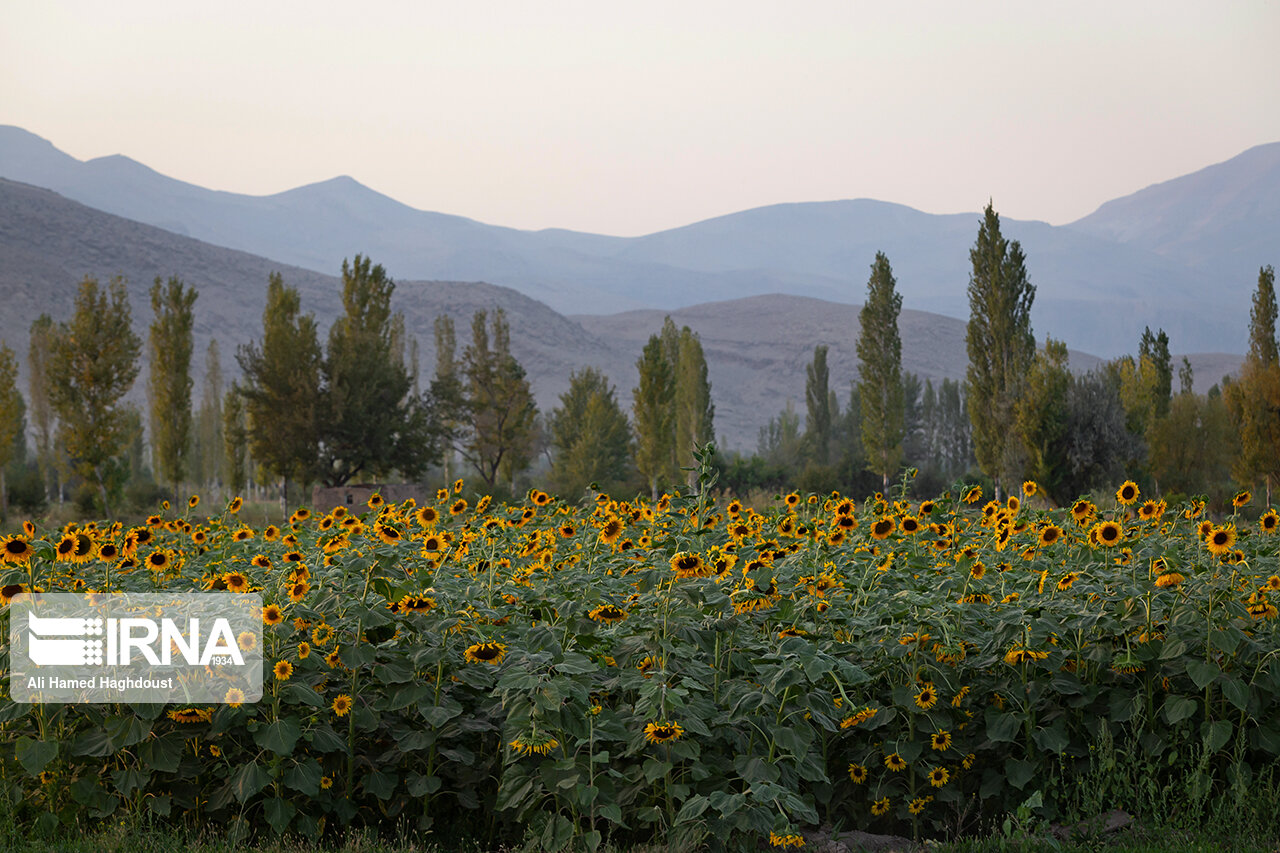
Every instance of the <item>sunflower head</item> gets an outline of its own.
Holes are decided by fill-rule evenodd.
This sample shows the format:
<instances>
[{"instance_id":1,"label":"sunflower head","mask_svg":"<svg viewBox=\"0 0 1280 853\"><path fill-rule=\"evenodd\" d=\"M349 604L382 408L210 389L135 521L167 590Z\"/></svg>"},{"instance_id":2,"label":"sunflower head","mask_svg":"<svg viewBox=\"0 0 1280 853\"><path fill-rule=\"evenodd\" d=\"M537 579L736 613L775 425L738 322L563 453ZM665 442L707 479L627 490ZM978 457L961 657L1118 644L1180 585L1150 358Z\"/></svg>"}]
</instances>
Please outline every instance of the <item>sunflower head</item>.
<instances>
[{"instance_id":1,"label":"sunflower head","mask_svg":"<svg viewBox=\"0 0 1280 853\"><path fill-rule=\"evenodd\" d=\"M647 741L654 744L668 743L679 739L685 732L678 722L654 721L647 724L644 730L644 736Z\"/></svg>"}]
</instances>

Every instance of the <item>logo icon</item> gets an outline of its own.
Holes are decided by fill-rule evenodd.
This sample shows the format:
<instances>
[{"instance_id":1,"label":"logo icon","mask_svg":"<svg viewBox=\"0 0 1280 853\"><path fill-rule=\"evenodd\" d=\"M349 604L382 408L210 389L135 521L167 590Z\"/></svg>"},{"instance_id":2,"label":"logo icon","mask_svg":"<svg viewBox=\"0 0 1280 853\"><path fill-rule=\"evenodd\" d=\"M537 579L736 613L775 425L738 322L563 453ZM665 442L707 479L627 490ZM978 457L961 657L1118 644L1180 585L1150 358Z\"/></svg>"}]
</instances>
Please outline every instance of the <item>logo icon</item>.
<instances>
[{"instance_id":1,"label":"logo icon","mask_svg":"<svg viewBox=\"0 0 1280 853\"><path fill-rule=\"evenodd\" d=\"M29 645L28 654L32 662L39 666L76 666L101 665L103 661L103 639L91 639L103 635L103 620L99 618L79 618L39 617L33 612L28 614Z\"/></svg>"}]
</instances>

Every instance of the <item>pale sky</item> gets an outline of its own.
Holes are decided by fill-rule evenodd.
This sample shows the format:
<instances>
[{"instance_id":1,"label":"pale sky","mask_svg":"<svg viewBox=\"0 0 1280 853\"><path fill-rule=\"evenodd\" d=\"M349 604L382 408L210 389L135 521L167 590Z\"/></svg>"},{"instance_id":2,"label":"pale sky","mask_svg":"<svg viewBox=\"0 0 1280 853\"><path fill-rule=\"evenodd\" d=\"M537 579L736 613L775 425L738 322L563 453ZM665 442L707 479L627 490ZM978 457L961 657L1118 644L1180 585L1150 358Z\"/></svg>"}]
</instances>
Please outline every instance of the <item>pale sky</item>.
<instances>
[{"instance_id":1,"label":"pale sky","mask_svg":"<svg viewBox=\"0 0 1280 853\"><path fill-rule=\"evenodd\" d=\"M991 197L1002 216L1061 224L1086 215L1102 202L1231 157L1254 145L1280 140L1280 4L1272 2L970 2L721 2L399 1L230 0L214 3L72 0L10 0L0 14L0 123L21 126L81 160L120 152L172 177L215 189L264 195L344 174L412 206L519 228L560 227L629 237L765 204L867 197L906 204L931 213L979 211Z\"/></svg>"}]
</instances>

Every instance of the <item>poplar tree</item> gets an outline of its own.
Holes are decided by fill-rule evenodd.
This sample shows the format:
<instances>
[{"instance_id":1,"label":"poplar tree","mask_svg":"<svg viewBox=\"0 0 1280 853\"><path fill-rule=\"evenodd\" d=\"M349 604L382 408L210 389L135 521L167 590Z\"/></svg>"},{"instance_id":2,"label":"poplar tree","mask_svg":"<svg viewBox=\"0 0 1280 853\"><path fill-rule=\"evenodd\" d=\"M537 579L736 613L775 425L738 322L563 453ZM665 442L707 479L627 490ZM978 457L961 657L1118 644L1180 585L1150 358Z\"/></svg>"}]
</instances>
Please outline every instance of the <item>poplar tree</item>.
<instances>
[{"instance_id":1,"label":"poplar tree","mask_svg":"<svg viewBox=\"0 0 1280 853\"><path fill-rule=\"evenodd\" d=\"M868 295L859 316L860 330L857 346L859 362L859 398L861 410L861 433L868 470L882 476L883 486L887 490L891 473L896 473L903 456L904 409L901 364L901 341L898 328L902 299L898 293L888 258L881 252L877 252L868 283Z\"/></svg>"},{"instance_id":2,"label":"poplar tree","mask_svg":"<svg viewBox=\"0 0 1280 853\"><path fill-rule=\"evenodd\" d=\"M510 332L504 311L497 309L486 330L486 311L476 311L472 324L472 343L464 350L460 370L465 379L466 406L464 411L467 422L468 436L463 453L488 487L493 488L501 475L511 480L532 461L537 409L525 371L510 352Z\"/></svg>"},{"instance_id":3,"label":"poplar tree","mask_svg":"<svg viewBox=\"0 0 1280 853\"><path fill-rule=\"evenodd\" d=\"M1077 497L1065 491L1070 463L1066 455L1065 440L1069 416L1068 401L1072 380L1068 367L1068 351L1065 343L1048 338L1043 348L1036 353L1024 382L1022 393L1015 406L1015 430L1025 446L1028 463L1028 473L1057 503L1061 504Z\"/></svg>"},{"instance_id":4,"label":"poplar tree","mask_svg":"<svg viewBox=\"0 0 1280 853\"><path fill-rule=\"evenodd\" d=\"M694 461L693 448L707 445L713 441L714 406L711 399L711 389L705 357L699 336L685 326L680 333L677 358L675 362L674 415L676 431L676 469L692 468ZM696 481L696 472L690 470L688 480L690 484Z\"/></svg>"},{"instance_id":5,"label":"poplar tree","mask_svg":"<svg viewBox=\"0 0 1280 853\"><path fill-rule=\"evenodd\" d=\"M1018 477L1022 465L1021 444L1014 429L1014 407L1022 377L1026 374L1036 350L1029 317L1036 290L1027 277L1024 254L1018 241L1008 241L1001 235L999 218L989 201L974 247L970 250L971 269L968 292L971 314L965 334L969 360L967 372L968 408L973 427L974 453L981 468L994 479L997 499L1003 483Z\"/></svg>"},{"instance_id":6,"label":"poplar tree","mask_svg":"<svg viewBox=\"0 0 1280 853\"><path fill-rule=\"evenodd\" d=\"M216 338L211 338L206 350L204 379L200 406L196 416L196 445L199 464L198 476L202 484L209 486L219 486L224 480L225 457L222 406L224 392L219 345Z\"/></svg>"},{"instance_id":7,"label":"poplar tree","mask_svg":"<svg viewBox=\"0 0 1280 853\"><path fill-rule=\"evenodd\" d=\"M323 396L317 433L320 454L319 475L326 486L340 486L361 475L379 478L397 470L405 478L415 479L435 457L436 440L429 401L412 393L413 379L404 359L405 336L402 316L392 313L391 298L396 286L383 267L358 254L352 262L342 261L343 314L331 325L325 357L322 362Z\"/></svg>"},{"instance_id":8,"label":"poplar tree","mask_svg":"<svg viewBox=\"0 0 1280 853\"><path fill-rule=\"evenodd\" d=\"M829 385L829 370L827 361L828 349L827 345L816 345L811 363L806 366L806 418L805 441L808 456L816 465L828 465L832 425L831 397Z\"/></svg>"},{"instance_id":9,"label":"poplar tree","mask_svg":"<svg viewBox=\"0 0 1280 853\"><path fill-rule=\"evenodd\" d=\"M133 332L125 279L116 276L104 290L94 278L86 276L79 288L71 321L59 324L52 338L47 378L50 402L59 420L59 436L79 475L97 485L104 515L111 516L108 482L112 482L118 462L115 458L122 452L128 438L127 419L120 402L138 376L141 339Z\"/></svg>"},{"instance_id":10,"label":"poplar tree","mask_svg":"<svg viewBox=\"0 0 1280 853\"><path fill-rule=\"evenodd\" d=\"M193 308L198 295L194 288L189 288L176 276L163 283L158 276L149 292L154 316L149 333L149 362L148 393L150 401L151 441L158 481L169 483L175 497L185 472L190 453L192 415L190 366L193 347Z\"/></svg>"},{"instance_id":11,"label":"poplar tree","mask_svg":"<svg viewBox=\"0 0 1280 853\"><path fill-rule=\"evenodd\" d=\"M1280 359L1277 355L1276 325L1277 311L1273 267L1267 266L1260 270L1250 319L1250 347L1238 379L1225 388L1223 395L1239 435L1240 450L1232 469L1235 479L1246 484L1263 479L1268 506L1271 502L1272 482L1280 473Z\"/></svg>"},{"instance_id":12,"label":"poplar tree","mask_svg":"<svg viewBox=\"0 0 1280 853\"><path fill-rule=\"evenodd\" d=\"M48 373L51 355L51 343L55 329L51 316L42 313L32 324L30 328L28 353L30 414L35 443L37 465L46 497L51 498L53 492L61 493L60 483L55 483L51 491L51 479L62 479L56 443L56 419L49 396Z\"/></svg>"},{"instance_id":13,"label":"poplar tree","mask_svg":"<svg viewBox=\"0 0 1280 853\"><path fill-rule=\"evenodd\" d=\"M18 441L25 430L25 403L18 387L18 367L14 352L5 344L0 341L0 518L7 514L8 494L5 472L8 465L14 457Z\"/></svg>"},{"instance_id":14,"label":"poplar tree","mask_svg":"<svg viewBox=\"0 0 1280 853\"><path fill-rule=\"evenodd\" d=\"M454 322L449 315L443 314L436 317L434 323L434 335L436 362L434 377L430 385L430 394L439 412L438 425L441 437L443 473L446 481L452 480L452 468L457 444L462 434L462 428L465 422L465 400L462 383L459 377L456 356L456 338Z\"/></svg>"},{"instance_id":15,"label":"poplar tree","mask_svg":"<svg viewBox=\"0 0 1280 853\"><path fill-rule=\"evenodd\" d=\"M663 351L663 342L660 336L652 334L637 362L640 383L633 391L633 410L636 435L636 467L649 486L652 497L657 500L660 485L670 481L674 444L673 414L670 402L674 395L674 379L672 367Z\"/></svg>"},{"instance_id":16,"label":"poplar tree","mask_svg":"<svg viewBox=\"0 0 1280 853\"><path fill-rule=\"evenodd\" d=\"M551 446L556 450L549 477L554 488L567 498L579 497L593 482L601 490L608 492L623 484L627 478L631 452L631 428L625 414L617 402L614 389L603 374L590 367L571 374L569 389L560 397L561 405L552 411L549 423Z\"/></svg>"},{"instance_id":17,"label":"poplar tree","mask_svg":"<svg viewBox=\"0 0 1280 853\"><path fill-rule=\"evenodd\" d=\"M302 315L299 291L286 285L278 272L269 276L262 340L239 347L236 357L244 378L235 395L244 410L248 452L266 471L282 481L282 502L287 494L287 481L312 482L317 475L322 357L314 315ZM233 437L229 431L232 398L224 402L224 434L230 460Z\"/></svg>"},{"instance_id":18,"label":"poplar tree","mask_svg":"<svg viewBox=\"0 0 1280 853\"><path fill-rule=\"evenodd\" d=\"M239 387L232 387L225 395L222 406L222 431L227 485L234 494L242 493L247 483L247 452L249 439L244 404L244 398Z\"/></svg>"}]
</instances>

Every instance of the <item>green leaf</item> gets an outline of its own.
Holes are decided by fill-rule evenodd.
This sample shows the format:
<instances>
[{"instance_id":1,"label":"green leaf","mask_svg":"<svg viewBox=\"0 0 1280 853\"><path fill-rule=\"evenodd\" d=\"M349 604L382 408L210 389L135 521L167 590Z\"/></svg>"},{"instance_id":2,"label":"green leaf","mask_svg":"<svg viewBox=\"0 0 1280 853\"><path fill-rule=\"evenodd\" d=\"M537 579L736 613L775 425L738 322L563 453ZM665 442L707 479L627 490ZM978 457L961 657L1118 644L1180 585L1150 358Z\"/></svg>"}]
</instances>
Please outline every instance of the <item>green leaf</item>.
<instances>
[{"instance_id":1,"label":"green leaf","mask_svg":"<svg viewBox=\"0 0 1280 853\"><path fill-rule=\"evenodd\" d=\"M313 758L309 758L290 768L285 774L283 779L286 786L308 796L314 796L319 793L322 771L320 764Z\"/></svg>"},{"instance_id":2,"label":"green leaf","mask_svg":"<svg viewBox=\"0 0 1280 853\"><path fill-rule=\"evenodd\" d=\"M295 805L283 798L275 797L267 800L264 805L264 814L269 824L277 834L282 834L288 826L296 811Z\"/></svg>"},{"instance_id":3,"label":"green leaf","mask_svg":"<svg viewBox=\"0 0 1280 853\"><path fill-rule=\"evenodd\" d=\"M1065 730L1064 725L1060 719L1053 726L1037 730L1033 735L1033 739L1040 748L1048 752L1059 753L1066 749L1070 740Z\"/></svg>"},{"instance_id":4,"label":"green leaf","mask_svg":"<svg viewBox=\"0 0 1280 853\"><path fill-rule=\"evenodd\" d=\"M989 711L987 717L987 737L994 742L1013 742L1021 727L1021 720L1013 714Z\"/></svg>"},{"instance_id":5,"label":"green leaf","mask_svg":"<svg viewBox=\"0 0 1280 853\"><path fill-rule=\"evenodd\" d=\"M1231 738L1234 729L1231 722L1223 720L1206 722L1201 729L1208 754L1214 754L1224 747Z\"/></svg>"},{"instance_id":6,"label":"green leaf","mask_svg":"<svg viewBox=\"0 0 1280 853\"><path fill-rule=\"evenodd\" d=\"M363 786L365 790L372 794L380 800L386 800L390 798L395 789L398 779L397 775L380 770L373 770L366 775L363 780Z\"/></svg>"},{"instance_id":7,"label":"green leaf","mask_svg":"<svg viewBox=\"0 0 1280 853\"><path fill-rule=\"evenodd\" d=\"M106 730L114 746L117 750L140 742L149 736L151 728L147 723L134 716L110 716L105 723Z\"/></svg>"},{"instance_id":8,"label":"green leaf","mask_svg":"<svg viewBox=\"0 0 1280 853\"><path fill-rule=\"evenodd\" d=\"M140 761L151 770L168 773L176 772L181 762L183 746L182 740L175 734L147 740L142 744L139 750Z\"/></svg>"},{"instance_id":9,"label":"green leaf","mask_svg":"<svg viewBox=\"0 0 1280 853\"><path fill-rule=\"evenodd\" d=\"M112 772L112 778L117 791L126 798L130 797L134 792L145 787L149 779L149 774L144 774L137 769L132 767Z\"/></svg>"},{"instance_id":10,"label":"green leaf","mask_svg":"<svg viewBox=\"0 0 1280 853\"><path fill-rule=\"evenodd\" d=\"M167 817L171 814L172 800L170 796L166 795L154 795L147 798L148 809L159 816Z\"/></svg>"},{"instance_id":11,"label":"green leaf","mask_svg":"<svg viewBox=\"0 0 1280 853\"><path fill-rule=\"evenodd\" d=\"M59 750L59 744L55 741L39 741L24 735L17 740L15 751L15 756L30 776L38 776L57 755Z\"/></svg>"},{"instance_id":12,"label":"green leaf","mask_svg":"<svg viewBox=\"0 0 1280 853\"><path fill-rule=\"evenodd\" d=\"M317 708L323 708L326 704L323 698L311 686L295 681L290 681L284 686L283 697L286 701L296 702Z\"/></svg>"},{"instance_id":13,"label":"green leaf","mask_svg":"<svg viewBox=\"0 0 1280 853\"><path fill-rule=\"evenodd\" d=\"M101 729L91 729L78 736L71 746L72 755L95 757L104 757L112 755L117 751L106 731Z\"/></svg>"},{"instance_id":14,"label":"green leaf","mask_svg":"<svg viewBox=\"0 0 1280 853\"><path fill-rule=\"evenodd\" d=\"M1006 772L1008 780L1012 785L1020 790L1034 777L1037 767L1035 762L1024 760L1016 759L1006 762Z\"/></svg>"},{"instance_id":15,"label":"green leaf","mask_svg":"<svg viewBox=\"0 0 1280 853\"><path fill-rule=\"evenodd\" d=\"M345 739L340 736L330 728L322 727L308 732L312 748L316 751L326 753L345 751L347 744Z\"/></svg>"},{"instance_id":16,"label":"green leaf","mask_svg":"<svg viewBox=\"0 0 1280 853\"><path fill-rule=\"evenodd\" d=\"M1210 661L1202 661L1198 660L1187 663L1187 671L1197 689L1203 689L1215 679L1222 672L1217 664Z\"/></svg>"},{"instance_id":17,"label":"green leaf","mask_svg":"<svg viewBox=\"0 0 1280 853\"><path fill-rule=\"evenodd\" d=\"M260 728L254 732L254 740L259 745L280 755L287 756L292 753L297 741L301 735L301 731L297 724L291 720L286 719L275 721L264 727Z\"/></svg>"},{"instance_id":18,"label":"green leaf","mask_svg":"<svg viewBox=\"0 0 1280 853\"><path fill-rule=\"evenodd\" d=\"M1163 704L1163 715L1168 723L1175 724L1189 718L1195 713L1197 706L1196 700L1186 697L1170 695Z\"/></svg>"},{"instance_id":19,"label":"green leaf","mask_svg":"<svg viewBox=\"0 0 1280 853\"><path fill-rule=\"evenodd\" d=\"M674 821L678 824L696 819L706 810L709 805L709 800L705 797L701 795L695 795L685 800Z\"/></svg>"},{"instance_id":20,"label":"green leaf","mask_svg":"<svg viewBox=\"0 0 1280 853\"><path fill-rule=\"evenodd\" d=\"M230 784L235 797L240 803L244 803L261 791L271 781L271 777L267 770L255 762L250 762L240 767L231 777Z\"/></svg>"},{"instance_id":21,"label":"green leaf","mask_svg":"<svg viewBox=\"0 0 1280 853\"><path fill-rule=\"evenodd\" d=\"M1239 710L1246 711L1248 707L1251 693L1251 687L1238 678L1231 678L1223 683L1222 688L1224 696Z\"/></svg>"}]
</instances>

